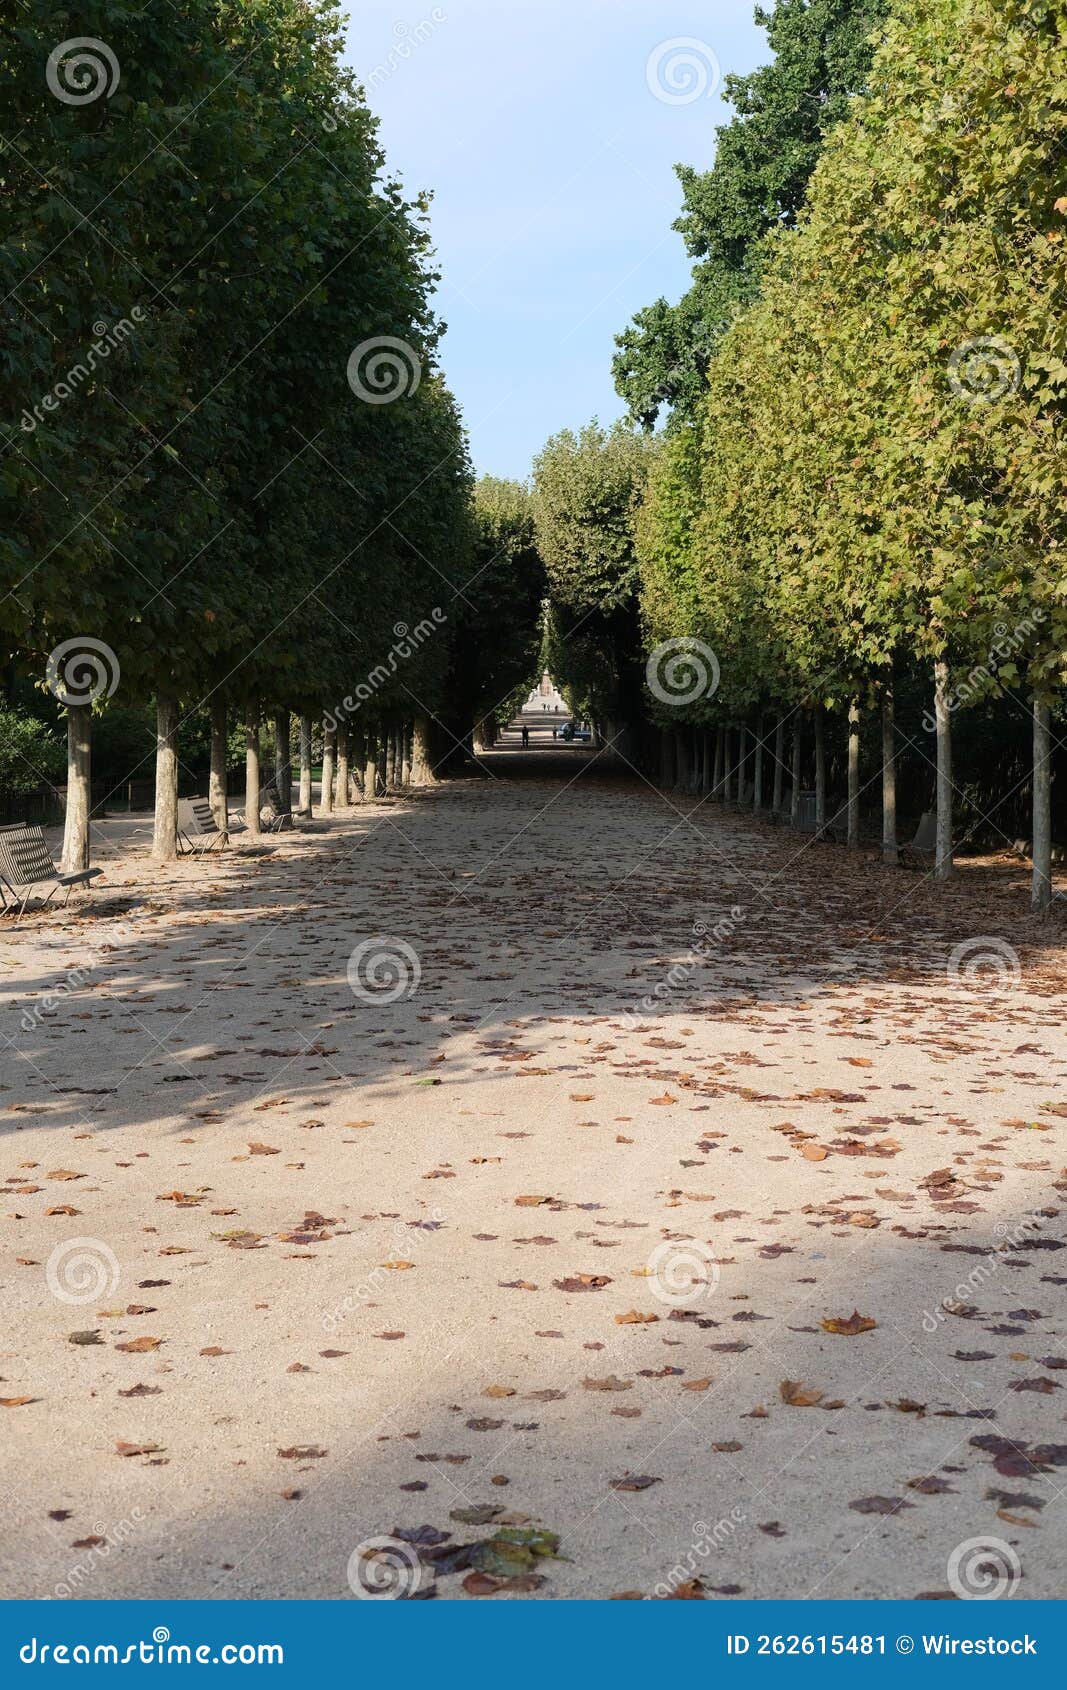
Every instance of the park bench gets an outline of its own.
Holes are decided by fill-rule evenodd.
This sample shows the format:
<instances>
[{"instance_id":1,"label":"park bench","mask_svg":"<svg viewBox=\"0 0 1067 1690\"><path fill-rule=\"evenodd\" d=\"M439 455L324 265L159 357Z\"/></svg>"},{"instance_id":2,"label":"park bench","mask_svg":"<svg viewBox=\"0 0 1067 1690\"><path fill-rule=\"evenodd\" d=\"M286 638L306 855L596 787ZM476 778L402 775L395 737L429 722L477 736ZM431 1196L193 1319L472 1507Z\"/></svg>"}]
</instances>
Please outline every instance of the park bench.
<instances>
[{"instance_id":1,"label":"park bench","mask_svg":"<svg viewBox=\"0 0 1067 1690\"><path fill-rule=\"evenodd\" d=\"M791 814L791 798L788 790L783 793L779 808L772 806L765 811L762 818L774 826L784 826L789 823Z\"/></svg>"},{"instance_id":2,"label":"park bench","mask_svg":"<svg viewBox=\"0 0 1067 1690\"><path fill-rule=\"evenodd\" d=\"M224 847L230 833L243 830L243 815L239 810L230 811L226 830L220 829L208 799L196 797L178 801L178 843L181 854L201 855L217 847Z\"/></svg>"},{"instance_id":3,"label":"park bench","mask_svg":"<svg viewBox=\"0 0 1067 1690\"><path fill-rule=\"evenodd\" d=\"M922 815L913 838L910 842L900 845L898 855L900 866L917 869L928 869L934 865L936 854L936 812L928 811Z\"/></svg>"},{"instance_id":4,"label":"park bench","mask_svg":"<svg viewBox=\"0 0 1067 1690\"><path fill-rule=\"evenodd\" d=\"M0 897L4 911L8 906L8 894L18 908L17 920L21 920L35 888L48 885L50 889L42 903L47 904L56 891L62 888L66 890L65 904L74 885L84 885L88 891L90 882L103 871L98 867L65 874L57 870L40 826L20 824L0 828Z\"/></svg>"},{"instance_id":5,"label":"park bench","mask_svg":"<svg viewBox=\"0 0 1067 1690\"><path fill-rule=\"evenodd\" d=\"M270 786L265 788L260 814L261 829L269 833L277 833L295 826L292 812L283 810L280 795L276 787Z\"/></svg>"},{"instance_id":6,"label":"park bench","mask_svg":"<svg viewBox=\"0 0 1067 1690\"><path fill-rule=\"evenodd\" d=\"M799 797L799 805L797 821L797 831L816 833L816 794L814 790L801 790Z\"/></svg>"}]
</instances>

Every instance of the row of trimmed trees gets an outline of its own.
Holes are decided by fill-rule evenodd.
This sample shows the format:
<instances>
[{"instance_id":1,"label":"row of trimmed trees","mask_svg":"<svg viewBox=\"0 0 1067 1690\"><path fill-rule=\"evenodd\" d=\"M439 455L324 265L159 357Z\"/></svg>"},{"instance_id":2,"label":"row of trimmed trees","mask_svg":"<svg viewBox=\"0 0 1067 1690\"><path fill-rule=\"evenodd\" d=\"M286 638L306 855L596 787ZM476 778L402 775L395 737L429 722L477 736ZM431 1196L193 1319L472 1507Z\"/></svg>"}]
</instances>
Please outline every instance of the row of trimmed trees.
<instances>
[{"instance_id":1,"label":"row of trimmed trees","mask_svg":"<svg viewBox=\"0 0 1067 1690\"><path fill-rule=\"evenodd\" d=\"M681 632L715 650L723 680L714 698L695 701L690 721L751 725L761 712L812 713L820 822L825 821L824 711L849 718L850 837L857 832L859 719L872 709L881 715L886 856L895 855L894 692L927 674L928 757L936 795L936 874L952 874L955 793L951 729L959 711L988 706L1032 716L1033 905L1042 910L1051 902L1051 739L1067 658L1067 577L1063 512L1067 481L1064 295L1067 204L1055 187L1067 116L1056 97L1067 8L1015 0L902 0L889 17L871 69L871 92L829 136L796 231L772 236L759 296L721 341L695 421L672 434L655 468L639 526L644 620L650 644ZM994 830L1002 794L990 785L977 807Z\"/></svg>"},{"instance_id":2,"label":"row of trimmed trees","mask_svg":"<svg viewBox=\"0 0 1067 1690\"><path fill-rule=\"evenodd\" d=\"M360 775L393 780L425 773L462 741L508 664L477 666L467 655L502 611L499 581L490 614L476 588L492 575L458 410L439 373L425 199L408 196L389 174L362 91L344 64L340 14L333 0L182 0L180 7L127 9L87 0L77 13L81 44L66 42L49 0L26 0L0 42L11 142L0 154L0 278L11 321L0 384L5 431L0 481L0 656L19 674L38 677L68 706L66 864L73 869L88 860L93 718L111 699L154 705L157 732L154 855L175 855L180 725L193 713L211 715L211 801L224 818L230 731L246 730L248 826L258 826L260 724L274 717L281 773L289 767L290 718L301 721L304 783L310 766L310 722L349 725L325 737L324 756ZM505 655L526 674L537 635L536 606Z\"/></svg>"},{"instance_id":3,"label":"row of trimmed trees","mask_svg":"<svg viewBox=\"0 0 1067 1690\"><path fill-rule=\"evenodd\" d=\"M902 760L910 788L936 795L935 873L950 876L960 808L988 836L1009 839L1020 792L1030 801L1035 910L1052 901L1052 769L1067 669L1067 451L1063 431L1067 401L1067 199L1059 173L1067 122L1061 87L1065 0L894 0L866 55L868 94L848 100L820 142L803 205L748 251L745 300L719 329L697 394L681 403L654 451L624 428L556 436L535 466L535 495L552 586L569 619L573 678L588 685L587 639L598 627L624 630L599 643L601 688L623 706L644 666L644 715L667 737L658 774L672 785L743 795L799 816L803 791L811 791L817 832L833 823L831 789L847 793L837 822L848 841L859 842L862 798L872 781L881 784L883 854L897 860L897 779ZM1032 740L1029 771L1004 749L1020 715ZM807 8L806 29L832 13L838 29L847 6ZM567 681L568 639L556 665ZM967 751L953 766L954 732Z\"/></svg>"}]
</instances>

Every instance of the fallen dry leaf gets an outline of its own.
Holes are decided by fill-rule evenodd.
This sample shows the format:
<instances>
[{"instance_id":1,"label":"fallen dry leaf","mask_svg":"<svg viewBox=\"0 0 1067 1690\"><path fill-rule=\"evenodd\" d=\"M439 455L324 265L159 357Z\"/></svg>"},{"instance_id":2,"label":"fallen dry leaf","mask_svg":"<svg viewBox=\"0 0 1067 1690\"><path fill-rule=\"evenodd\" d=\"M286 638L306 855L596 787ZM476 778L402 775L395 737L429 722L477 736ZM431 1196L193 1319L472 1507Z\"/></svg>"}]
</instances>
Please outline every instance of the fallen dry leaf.
<instances>
[{"instance_id":1,"label":"fallen dry leaf","mask_svg":"<svg viewBox=\"0 0 1067 1690\"><path fill-rule=\"evenodd\" d=\"M804 1386L800 1381L794 1381L786 1379L780 1382L780 1392L781 1400L788 1405L802 1408L815 1406L823 1400L824 1392Z\"/></svg>"},{"instance_id":2,"label":"fallen dry leaf","mask_svg":"<svg viewBox=\"0 0 1067 1690\"><path fill-rule=\"evenodd\" d=\"M846 1318L839 1317L824 1319L821 1323L823 1330L832 1334L849 1336L858 1335L876 1328L877 1323L874 1319L860 1315L857 1310L852 1315Z\"/></svg>"}]
</instances>

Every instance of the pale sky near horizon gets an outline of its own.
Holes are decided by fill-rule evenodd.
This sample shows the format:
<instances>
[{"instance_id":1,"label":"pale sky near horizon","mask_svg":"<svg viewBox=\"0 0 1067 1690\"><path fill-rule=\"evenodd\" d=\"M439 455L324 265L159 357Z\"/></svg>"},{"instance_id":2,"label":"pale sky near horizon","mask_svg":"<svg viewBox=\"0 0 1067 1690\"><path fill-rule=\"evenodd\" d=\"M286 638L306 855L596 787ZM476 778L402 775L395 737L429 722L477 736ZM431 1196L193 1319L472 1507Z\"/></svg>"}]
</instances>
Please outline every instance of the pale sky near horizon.
<instances>
[{"instance_id":1,"label":"pale sky near horizon","mask_svg":"<svg viewBox=\"0 0 1067 1690\"><path fill-rule=\"evenodd\" d=\"M674 163L707 168L714 158L715 128L731 114L714 90L720 72L747 72L769 57L765 34L753 23L753 0L417 0L351 0L348 59L366 85L389 162L410 192L425 188L434 194L431 222L441 279L436 306L449 327L441 353L445 374L461 405L477 471L523 478L548 434L597 416L605 423L624 412L610 378L615 336L638 309L661 295L676 300L689 284L690 260L671 226L682 204Z\"/></svg>"}]
</instances>

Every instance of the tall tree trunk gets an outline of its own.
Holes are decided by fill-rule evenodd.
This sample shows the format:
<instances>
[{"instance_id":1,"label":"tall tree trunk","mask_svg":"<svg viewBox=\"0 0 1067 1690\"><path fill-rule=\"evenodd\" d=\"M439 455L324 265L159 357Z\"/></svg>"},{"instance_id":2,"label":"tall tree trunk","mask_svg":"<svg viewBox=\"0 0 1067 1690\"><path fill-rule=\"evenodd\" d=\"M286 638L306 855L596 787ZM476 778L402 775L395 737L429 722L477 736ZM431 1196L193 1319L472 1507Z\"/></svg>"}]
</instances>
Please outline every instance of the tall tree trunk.
<instances>
[{"instance_id":1,"label":"tall tree trunk","mask_svg":"<svg viewBox=\"0 0 1067 1690\"><path fill-rule=\"evenodd\" d=\"M712 781L712 737L708 729L703 729L700 735L700 757L701 761L700 784L701 793L706 795L711 791Z\"/></svg>"},{"instance_id":2,"label":"tall tree trunk","mask_svg":"<svg viewBox=\"0 0 1067 1690\"><path fill-rule=\"evenodd\" d=\"M216 824L224 834L228 828L228 801L227 786L228 764L228 714L225 699L215 697L211 705L211 733L209 787L208 796L210 805Z\"/></svg>"},{"instance_id":3,"label":"tall tree trunk","mask_svg":"<svg viewBox=\"0 0 1067 1690\"><path fill-rule=\"evenodd\" d=\"M92 705L69 705L67 722L67 775L66 806L62 855L62 868L65 873L78 873L90 867L91 816L91 755Z\"/></svg>"},{"instance_id":4,"label":"tall tree trunk","mask_svg":"<svg viewBox=\"0 0 1067 1690\"><path fill-rule=\"evenodd\" d=\"M291 718L289 710L275 712L274 720L275 730L275 785L279 796L281 812L290 815L292 808Z\"/></svg>"},{"instance_id":5,"label":"tall tree trunk","mask_svg":"<svg viewBox=\"0 0 1067 1690\"><path fill-rule=\"evenodd\" d=\"M724 732L724 765L723 798L725 803L731 803L734 795L734 732L732 728L727 727Z\"/></svg>"},{"instance_id":6,"label":"tall tree trunk","mask_svg":"<svg viewBox=\"0 0 1067 1690\"><path fill-rule=\"evenodd\" d=\"M324 725L324 736L322 770L320 793L320 810L323 815L332 814L334 807L334 786L336 763L336 746L337 736L336 729Z\"/></svg>"},{"instance_id":7,"label":"tall tree trunk","mask_svg":"<svg viewBox=\"0 0 1067 1690\"><path fill-rule=\"evenodd\" d=\"M858 849L860 838L860 710L858 701L853 700L849 707L848 722L848 788L847 811L847 845L853 850Z\"/></svg>"},{"instance_id":8,"label":"tall tree trunk","mask_svg":"<svg viewBox=\"0 0 1067 1690\"><path fill-rule=\"evenodd\" d=\"M681 728L674 731L675 774L674 787L675 791L686 791L689 775L689 751L688 734L686 729Z\"/></svg>"},{"instance_id":9,"label":"tall tree trunk","mask_svg":"<svg viewBox=\"0 0 1067 1690\"><path fill-rule=\"evenodd\" d=\"M897 826L896 742L895 725L895 704L893 687L890 681L883 692L881 721L882 737L882 807L883 811L882 850L883 862L888 866L897 866L899 861Z\"/></svg>"},{"instance_id":10,"label":"tall tree trunk","mask_svg":"<svg viewBox=\"0 0 1067 1690\"><path fill-rule=\"evenodd\" d=\"M659 788L662 793L670 790L673 784L674 756L673 734L667 729L659 729Z\"/></svg>"},{"instance_id":11,"label":"tall tree trunk","mask_svg":"<svg viewBox=\"0 0 1067 1690\"><path fill-rule=\"evenodd\" d=\"M367 735L365 755L364 784L364 802L373 802L377 796L378 764L378 742L376 730L370 730Z\"/></svg>"},{"instance_id":12,"label":"tall tree trunk","mask_svg":"<svg viewBox=\"0 0 1067 1690\"><path fill-rule=\"evenodd\" d=\"M349 804L359 805L366 801L363 784L366 755L366 733L362 727L349 732Z\"/></svg>"},{"instance_id":13,"label":"tall tree trunk","mask_svg":"<svg viewBox=\"0 0 1067 1690\"><path fill-rule=\"evenodd\" d=\"M716 730L715 738L714 759L713 794L716 800L722 801L723 797L724 767L725 761L725 729L720 725Z\"/></svg>"},{"instance_id":14,"label":"tall tree trunk","mask_svg":"<svg viewBox=\"0 0 1067 1690\"><path fill-rule=\"evenodd\" d=\"M245 723L246 743L245 818L249 838L256 839L261 835L260 811L261 803L260 742L260 708L258 702L249 702L246 707Z\"/></svg>"},{"instance_id":15,"label":"tall tree trunk","mask_svg":"<svg viewBox=\"0 0 1067 1690\"><path fill-rule=\"evenodd\" d=\"M674 777L674 747L673 732L662 728L659 732L660 748L660 758L659 779L660 789L665 792L670 790L673 785Z\"/></svg>"},{"instance_id":16,"label":"tall tree trunk","mask_svg":"<svg viewBox=\"0 0 1067 1690\"><path fill-rule=\"evenodd\" d=\"M774 761L772 796L772 810L776 815L781 813L784 785L785 761L785 719L780 716L777 721L775 732Z\"/></svg>"},{"instance_id":17,"label":"tall tree trunk","mask_svg":"<svg viewBox=\"0 0 1067 1690\"><path fill-rule=\"evenodd\" d=\"M937 878L946 879L952 876L954 869L952 836L953 808L951 718L949 695L949 665L942 659L935 664L935 713L937 738L936 775L936 802L937 806L935 872Z\"/></svg>"},{"instance_id":18,"label":"tall tree trunk","mask_svg":"<svg viewBox=\"0 0 1067 1690\"><path fill-rule=\"evenodd\" d=\"M749 731L747 723L741 725L739 732L738 765L737 796L738 808L744 807L746 773L749 756Z\"/></svg>"},{"instance_id":19,"label":"tall tree trunk","mask_svg":"<svg viewBox=\"0 0 1067 1690\"><path fill-rule=\"evenodd\" d=\"M473 727L472 742L475 750L492 750L496 743L498 738L498 724L494 715L488 715L477 719Z\"/></svg>"},{"instance_id":20,"label":"tall tree trunk","mask_svg":"<svg viewBox=\"0 0 1067 1690\"><path fill-rule=\"evenodd\" d=\"M386 772L385 781L387 790L394 791L397 783L397 749L396 732L394 727L390 727L387 731L386 743L387 747L386 756ZM489 742L486 740L487 747Z\"/></svg>"},{"instance_id":21,"label":"tall tree trunk","mask_svg":"<svg viewBox=\"0 0 1067 1690\"><path fill-rule=\"evenodd\" d=\"M337 737L336 807L340 810L348 809L350 801L350 747L348 728L339 727Z\"/></svg>"},{"instance_id":22,"label":"tall tree trunk","mask_svg":"<svg viewBox=\"0 0 1067 1690\"><path fill-rule=\"evenodd\" d=\"M413 733L413 760L412 777L415 785L428 785L436 783L430 747L430 726L428 718L424 716L416 716L414 720Z\"/></svg>"},{"instance_id":23,"label":"tall tree trunk","mask_svg":"<svg viewBox=\"0 0 1067 1690\"><path fill-rule=\"evenodd\" d=\"M1032 910L1042 914L1051 907L1053 892L1051 850L1051 759L1052 751L1050 707L1035 698L1033 705L1033 729Z\"/></svg>"},{"instance_id":24,"label":"tall tree trunk","mask_svg":"<svg viewBox=\"0 0 1067 1690\"><path fill-rule=\"evenodd\" d=\"M408 788L412 783L412 726L410 722L404 722L402 729L402 743L403 747L402 756L401 780L404 788Z\"/></svg>"},{"instance_id":25,"label":"tall tree trunk","mask_svg":"<svg viewBox=\"0 0 1067 1690\"><path fill-rule=\"evenodd\" d=\"M758 814L763 807L764 761L764 718L762 714L757 718L756 733L756 743L753 778L753 793L752 806L753 812Z\"/></svg>"},{"instance_id":26,"label":"tall tree trunk","mask_svg":"<svg viewBox=\"0 0 1067 1690\"><path fill-rule=\"evenodd\" d=\"M825 733L825 713L822 705L817 705L814 714L815 748L816 837L822 837L825 833L827 818L827 779Z\"/></svg>"},{"instance_id":27,"label":"tall tree trunk","mask_svg":"<svg viewBox=\"0 0 1067 1690\"><path fill-rule=\"evenodd\" d=\"M176 700L159 698L156 707L155 807L152 855L156 861L169 862L175 860L178 854L177 841L178 760L176 742L178 708Z\"/></svg>"},{"instance_id":28,"label":"tall tree trunk","mask_svg":"<svg viewBox=\"0 0 1067 1690\"><path fill-rule=\"evenodd\" d=\"M795 710L792 741L792 785L790 818L791 824L795 829L799 825L802 772L803 716L799 707Z\"/></svg>"},{"instance_id":29,"label":"tall tree trunk","mask_svg":"<svg viewBox=\"0 0 1067 1690\"><path fill-rule=\"evenodd\" d=\"M302 814L310 814L312 805L312 725L309 715L301 715L299 719L299 749L300 769L298 806Z\"/></svg>"}]
</instances>

